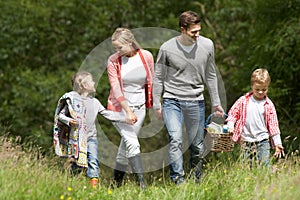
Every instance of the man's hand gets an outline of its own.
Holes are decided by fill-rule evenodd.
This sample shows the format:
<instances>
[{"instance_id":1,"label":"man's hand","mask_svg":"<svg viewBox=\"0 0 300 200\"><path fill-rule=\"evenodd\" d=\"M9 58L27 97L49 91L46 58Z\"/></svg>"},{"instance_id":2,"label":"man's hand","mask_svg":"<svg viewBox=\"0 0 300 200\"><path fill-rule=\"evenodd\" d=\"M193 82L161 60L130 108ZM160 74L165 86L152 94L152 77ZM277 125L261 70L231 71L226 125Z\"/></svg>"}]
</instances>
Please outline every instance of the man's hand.
<instances>
[{"instance_id":1,"label":"man's hand","mask_svg":"<svg viewBox=\"0 0 300 200\"><path fill-rule=\"evenodd\" d=\"M161 120L162 119L163 119L162 111L161 108L159 109L154 109L156 117Z\"/></svg>"},{"instance_id":2,"label":"man's hand","mask_svg":"<svg viewBox=\"0 0 300 200\"><path fill-rule=\"evenodd\" d=\"M215 116L223 117L224 113L224 111L222 107L223 106L218 105L216 106L214 106L213 109Z\"/></svg>"}]
</instances>

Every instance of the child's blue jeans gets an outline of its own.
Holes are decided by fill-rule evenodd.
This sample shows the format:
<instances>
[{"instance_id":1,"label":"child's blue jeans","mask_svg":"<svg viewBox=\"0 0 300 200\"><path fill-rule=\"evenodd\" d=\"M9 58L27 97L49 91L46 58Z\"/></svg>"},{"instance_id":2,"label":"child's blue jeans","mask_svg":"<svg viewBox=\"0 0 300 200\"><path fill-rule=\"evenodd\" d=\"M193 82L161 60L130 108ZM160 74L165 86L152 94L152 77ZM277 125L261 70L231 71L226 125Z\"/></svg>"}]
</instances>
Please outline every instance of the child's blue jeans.
<instances>
[{"instance_id":1,"label":"child's blue jeans","mask_svg":"<svg viewBox=\"0 0 300 200\"><path fill-rule=\"evenodd\" d=\"M99 178L100 168L100 163L98 157L98 142L97 137L91 137L89 138L88 139L88 148L87 152L88 164L87 176L91 178Z\"/></svg>"},{"instance_id":2,"label":"child's blue jeans","mask_svg":"<svg viewBox=\"0 0 300 200\"><path fill-rule=\"evenodd\" d=\"M270 146L269 139L266 139L259 142L245 142L242 144L243 158L245 160L249 160L250 164L250 167L252 167L255 162L256 162L261 165L266 166L270 166Z\"/></svg>"}]
</instances>

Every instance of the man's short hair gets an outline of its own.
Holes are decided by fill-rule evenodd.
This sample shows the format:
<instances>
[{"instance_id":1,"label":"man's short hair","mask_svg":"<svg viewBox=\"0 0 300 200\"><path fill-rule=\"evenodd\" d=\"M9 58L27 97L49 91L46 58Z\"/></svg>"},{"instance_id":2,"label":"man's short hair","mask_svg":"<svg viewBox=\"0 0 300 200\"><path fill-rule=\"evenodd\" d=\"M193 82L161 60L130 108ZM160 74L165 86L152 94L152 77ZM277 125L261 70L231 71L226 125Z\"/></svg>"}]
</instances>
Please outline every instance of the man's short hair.
<instances>
[{"instance_id":1,"label":"man's short hair","mask_svg":"<svg viewBox=\"0 0 300 200\"><path fill-rule=\"evenodd\" d=\"M192 11L188 11L184 12L180 15L179 20L179 25L180 29L182 27L186 30L188 29L190 25L197 24L201 23L200 22L200 17L196 12Z\"/></svg>"}]
</instances>

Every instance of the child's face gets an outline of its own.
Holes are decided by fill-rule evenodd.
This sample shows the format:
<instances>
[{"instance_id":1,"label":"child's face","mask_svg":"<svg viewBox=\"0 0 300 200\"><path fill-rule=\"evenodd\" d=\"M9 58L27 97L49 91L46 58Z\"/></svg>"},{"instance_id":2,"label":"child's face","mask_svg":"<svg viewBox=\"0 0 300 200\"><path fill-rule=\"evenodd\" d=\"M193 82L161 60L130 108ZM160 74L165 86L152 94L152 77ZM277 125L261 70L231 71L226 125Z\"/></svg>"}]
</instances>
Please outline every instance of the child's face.
<instances>
[{"instance_id":1,"label":"child's face","mask_svg":"<svg viewBox=\"0 0 300 200\"><path fill-rule=\"evenodd\" d=\"M93 78L90 76L86 76L88 77L85 77L83 84L84 89L88 92L90 93L95 92L95 86L94 88L95 82L94 83Z\"/></svg>"},{"instance_id":2,"label":"child's face","mask_svg":"<svg viewBox=\"0 0 300 200\"><path fill-rule=\"evenodd\" d=\"M253 93L253 97L257 100L262 100L266 97L268 90L268 85L264 84L253 83L253 85L251 86Z\"/></svg>"}]
</instances>

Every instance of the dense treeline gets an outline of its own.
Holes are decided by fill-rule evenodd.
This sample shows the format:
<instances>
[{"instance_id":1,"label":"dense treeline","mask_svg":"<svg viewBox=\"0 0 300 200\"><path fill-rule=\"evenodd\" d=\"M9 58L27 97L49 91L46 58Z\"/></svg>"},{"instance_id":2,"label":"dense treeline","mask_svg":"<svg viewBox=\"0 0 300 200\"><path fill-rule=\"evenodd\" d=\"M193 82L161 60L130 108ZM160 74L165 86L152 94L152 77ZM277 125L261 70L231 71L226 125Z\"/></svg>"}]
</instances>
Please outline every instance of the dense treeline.
<instances>
[{"instance_id":1,"label":"dense treeline","mask_svg":"<svg viewBox=\"0 0 300 200\"><path fill-rule=\"evenodd\" d=\"M269 95L276 105L282 132L284 136L296 136L299 132L297 121L300 121L300 94L299 90L300 64L300 0L290 0L240 1L236 0L168 1L161 0L149 1L121 0L51 1L17 0L15 1L2 1L0 17L1 33L0 41L1 45L0 54L0 111L1 115L0 122L1 134L21 135L24 140L30 141L42 146L44 150L51 148L53 116L55 107L58 99L64 92L71 90L70 79L71 75L77 71L85 58L93 48L111 36L116 27L123 26L131 28L152 27L162 27L178 31L178 17L181 12L187 10L194 10L202 15L202 34L210 38L215 42L216 62L225 84L228 109L235 99L250 89L249 82L249 77L253 69L259 67L264 67L269 70L272 80ZM107 79L103 78L97 88L97 96L105 106L109 87ZM111 127L111 123L99 117L104 132L112 137L112 141L118 139L117 132ZM159 140L155 140L152 146L156 146ZM156 55L157 49L153 49L153 54Z\"/></svg>"}]
</instances>

